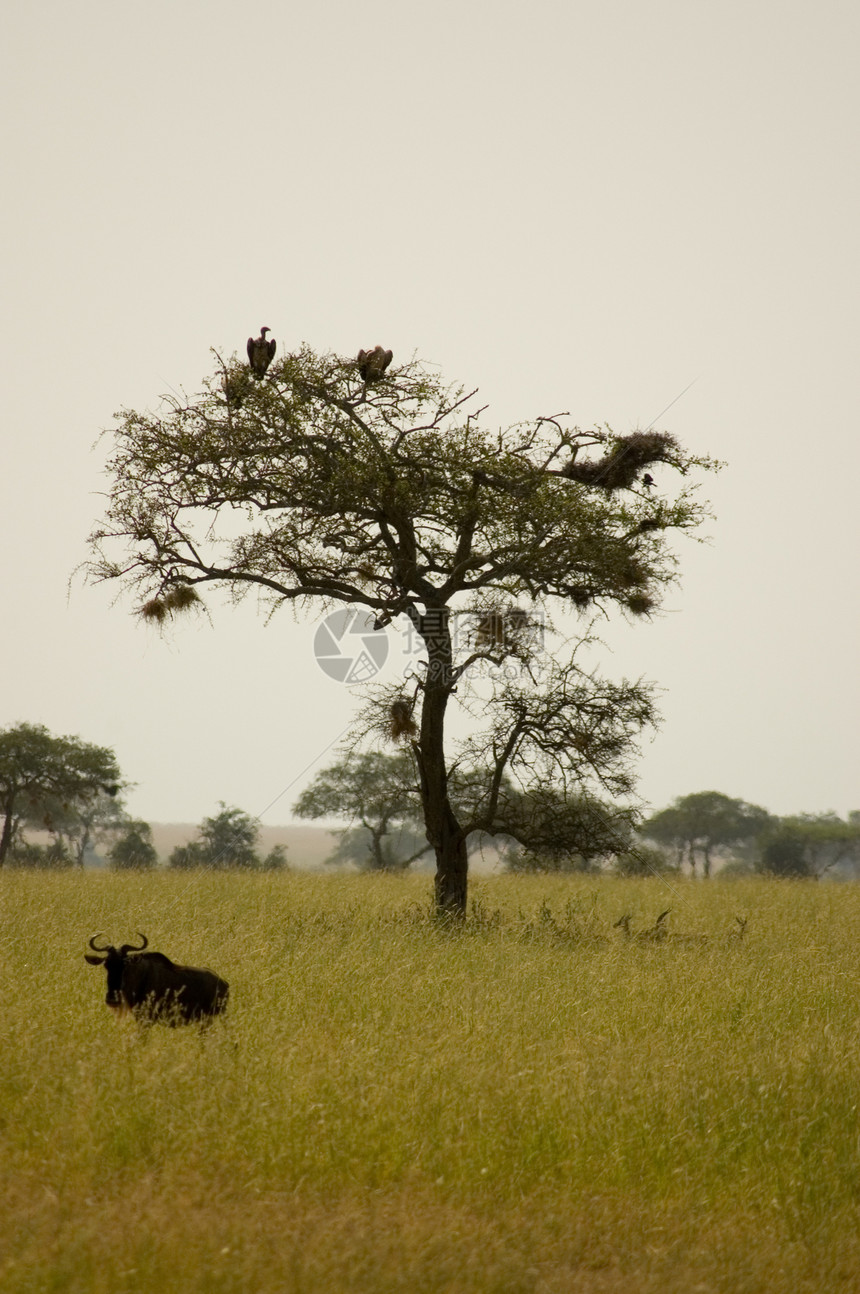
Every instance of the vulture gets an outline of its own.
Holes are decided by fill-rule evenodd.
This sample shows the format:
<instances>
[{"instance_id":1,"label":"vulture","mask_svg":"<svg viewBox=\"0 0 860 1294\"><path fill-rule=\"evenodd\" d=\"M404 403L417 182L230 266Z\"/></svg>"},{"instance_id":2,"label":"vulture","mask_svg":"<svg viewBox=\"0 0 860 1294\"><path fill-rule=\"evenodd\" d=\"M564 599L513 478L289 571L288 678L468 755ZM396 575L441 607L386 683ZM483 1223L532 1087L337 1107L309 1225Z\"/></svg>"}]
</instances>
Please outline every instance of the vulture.
<instances>
[{"instance_id":1,"label":"vulture","mask_svg":"<svg viewBox=\"0 0 860 1294\"><path fill-rule=\"evenodd\" d=\"M393 358L393 351L384 349L378 345L368 351L360 350L357 357L357 363L360 375L366 384L380 380Z\"/></svg>"},{"instance_id":2,"label":"vulture","mask_svg":"<svg viewBox=\"0 0 860 1294\"><path fill-rule=\"evenodd\" d=\"M276 343L274 339L266 340L266 333L272 330L266 326L261 328L261 335L257 339L249 338L247 344L247 352L250 367L256 377L262 379L275 353Z\"/></svg>"}]
</instances>

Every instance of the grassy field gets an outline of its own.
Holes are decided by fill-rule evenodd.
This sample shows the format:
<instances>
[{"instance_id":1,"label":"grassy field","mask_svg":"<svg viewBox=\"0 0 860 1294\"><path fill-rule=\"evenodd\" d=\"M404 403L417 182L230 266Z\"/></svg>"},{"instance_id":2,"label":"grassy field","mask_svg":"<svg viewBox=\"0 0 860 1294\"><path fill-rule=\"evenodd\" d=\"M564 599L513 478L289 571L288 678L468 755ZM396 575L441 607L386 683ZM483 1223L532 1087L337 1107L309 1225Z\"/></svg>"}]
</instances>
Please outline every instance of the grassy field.
<instances>
[{"instance_id":1,"label":"grassy field","mask_svg":"<svg viewBox=\"0 0 860 1294\"><path fill-rule=\"evenodd\" d=\"M427 878L84 874L33 875L0 873L0 1290L14 1292L340 1293L553 1294L853 1291L860 1287L860 961L860 887L737 881L704 885L595 879L489 878L472 886L476 907L464 930L448 931L429 922ZM210 965L231 982L230 1018L208 1031L139 1028L103 1006L105 973L83 962L86 939L98 930L120 944L140 930L176 960ZM635 932L672 904L664 941L626 939L613 923L628 912ZM737 913L749 918L744 940L731 936Z\"/></svg>"}]
</instances>

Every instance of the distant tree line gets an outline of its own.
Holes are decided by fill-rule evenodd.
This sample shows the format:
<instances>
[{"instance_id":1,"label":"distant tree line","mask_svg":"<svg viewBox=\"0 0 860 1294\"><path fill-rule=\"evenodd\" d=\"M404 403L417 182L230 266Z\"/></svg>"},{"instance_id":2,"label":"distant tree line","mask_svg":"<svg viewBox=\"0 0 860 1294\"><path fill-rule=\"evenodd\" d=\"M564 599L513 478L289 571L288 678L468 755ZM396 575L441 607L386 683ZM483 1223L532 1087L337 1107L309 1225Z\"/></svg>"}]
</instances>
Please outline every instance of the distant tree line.
<instances>
[{"instance_id":1,"label":"distant tree line","mask_svg":"<svg viewBox=\"0 0 860 1294\"><path fill-rule=\"evenodd\" d=\"M851 812L844 821L835 814L776 816L759 806L711 790L678 798L672 805L637 823L632 813L585 797L554 797L565 809L565 833L553 838L555 801L545 793L538 799L505 783L503 789L510 829L491 838L477 835L468 842L473 852L490 840L506 869L519 872L600 872L608 869L627 875L684 870L707 879L717 867L780 876L819 877L836 870L860 873L860 812ZM414 765L406 751L395 755L350 752L319 773L293 806L295 816L311 819L347 820L349 825L332 830L338 844L327 861L334 864L352 863L364 870L402 871L429 851L421 830L420 805ZM452 777L451 800L468 808L473 779L462 768ZM569 818L572 809L583 819L582 837L591 847L579 851L570 848ZM520 844L518 826L526 822L525 838L539 846Z\"/></svg>"},{"instance_id":2,"label":"distant tree line","mask_svg":"<svg viewBox=\"0 0 860 1294\"><path fill-rule=\"evenodd\" d=\"M80 867L101 861L96 848L104 849L104 859L113 869L150 869L159 863L150 825L128 813L122 793L132 785L123 779L114 751L71 736L55 737L42 725L22 723L0 730L0 866L40 868ZM286 847L278 844L264 857L256 850L260 827L250 816L221 802L219 813L201 822L197 839L172 851L167 865L176 868L202 867L272 870L286 867Z\"/></svg>"},{"instance_id":3,"label":"distant tree line","mask_svg":"<svg viewBox=\"0 0 860 1294\"><path fill-rule=\"evenodd\" d=\"M688 794L644 821L638 829L643 838L656 844L679 870L685 868L693 875L710 876L715 865L729 866L733 872L746 871L786 877L818 878L835 871L855 875L860 869L860 811L850 812L844 820L834 813L775 816L762 807L712 791Z\"/></svg>"},{"instance_id":4,"label":"distant tree line","mask_svg":"<svg viewBox=\"0 0 860 1294\"><path fill-rule=\"evenodd\" d=\"M521 872L600 872L609 870L628 875L681 871L708 879L716 869L791 877L819 878L827 874L860 874L860 810L843 819L834 813L776 816L763 808L715 791L692 793L641 821L630 810L561 790L526 791L504 777L497 787L496 817L500 829L491 836L476 832L468 840L472 853L491 843L506 870ZM106 862L115 869L148 869L159 863L149 824L128 814L122 793L131 786L122 777L114 751L71 737L55 737L43 726L23 723L0 731L0 866L70 867L96 861L96 846L104 849ZM424 828L415 762L407 748L393 754L348 750L332 765L320 771L292 808L298 818L346 822L332 831L337 843L327 862L372 871L402 872L431 852ZM258 851L259 823L248 814L221 801L218 813L202 820L195 839L172 850L166 864L173 869L278 870L287 866L286 847L278 844L264 856ZM458 767L450 777L449 794L463 820L479 820L484 779Z\"/></svg>"}]
</instances>

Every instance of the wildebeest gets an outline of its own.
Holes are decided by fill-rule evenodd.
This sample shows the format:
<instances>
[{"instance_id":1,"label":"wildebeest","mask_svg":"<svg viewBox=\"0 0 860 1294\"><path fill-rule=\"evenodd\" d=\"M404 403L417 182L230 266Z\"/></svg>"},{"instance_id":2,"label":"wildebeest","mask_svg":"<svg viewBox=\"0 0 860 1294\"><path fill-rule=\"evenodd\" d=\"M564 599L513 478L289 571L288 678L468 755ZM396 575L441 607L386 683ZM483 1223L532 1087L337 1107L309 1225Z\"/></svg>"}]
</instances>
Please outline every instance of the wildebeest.
<instances>
[{"instance_id":1,"label":"wildebeest","mask_svg":"<svg viewBox=\"0 0 860 1294\"><path fill-rule=\"evenodd\" d=\"M137 932L143 943L138 946L124 944L119 948L97 945L98 934L89 940L89 947L103 956L83 955L90 965L104 965L107 972L106 1004L114 1010L129 1010L140 1020L145 1022L157 1020L172 1025L206 1021L226 1009L229 985L211 970L174 964L165 954L145 950L148 946L147 936Z\"/></svg>"}]
</instances>

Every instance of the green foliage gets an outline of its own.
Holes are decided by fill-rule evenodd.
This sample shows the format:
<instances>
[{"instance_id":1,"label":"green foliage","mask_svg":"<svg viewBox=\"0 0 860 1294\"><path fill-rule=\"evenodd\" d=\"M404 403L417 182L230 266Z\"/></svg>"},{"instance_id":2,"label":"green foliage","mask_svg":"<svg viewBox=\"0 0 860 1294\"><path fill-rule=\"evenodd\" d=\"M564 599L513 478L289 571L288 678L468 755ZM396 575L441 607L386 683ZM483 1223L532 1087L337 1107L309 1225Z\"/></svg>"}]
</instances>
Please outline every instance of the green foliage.
<instances>
[{"instance_id":1,"label":"green foliage","mask_svg":"<svg viewBox=\"0 0 860 1294\"><path fill-rule=\"evenodd\" d=\"M260 865L263 871L283 871L289 868L286 845L279 843L274 845L267 855L263 859Z\"/></svg>"},{"instance_id":2,"label":"green foliage","mask_svg":"<svg viewBox=\"0 0 860 1294\"><path fill-rule=\"evenodd\" d=\"M545 839L546 815L519 812L511 796L500 797L501 778L534 804L592 796L630 797L635 742L655 717L651 691L641 683L609 683L578 664L575 648L590 636L590 617L614 609L627 616L648 616L677 575L671 535L695 530L707 514L690 479L715 463L686 453L670 433L653 429L621 435L604 426L583 431L564 414L502 428L485 422L472 397L417 361L391 367L379 381L365 383L355 360L303 348L274 359L263 380L250 382L245 362L218 359L217 370L193 399L168 398L157 413L126 410L118 416L106 517L91 536L93 578L120 581L135 592L142 617L164 627L176 612L198 605L208 585L241 596L255 589L272 610L293 605L365 607L379 626L408 621L427 659L387 696L379 689L365 728L386 740L414 738L424 831L436 854L438 906L461 915L466 911L466 840L475 832L510 834L531 851L601 852L604 840L583 840L583 815L552 814L556 836ZM458 819L449 791L459 767L484 777L468 822ZM553 607L586 617L579 639L543 649ZM448 704L467 710L479 728L455 751L445 733ZM474 632L456 640L454 618L473 617ZM660 467L661 481L652 491L642 486L643 471ZM385 853L378 841L371 851L374 867L385 869ZM680 489L670 489L670 472L681 478Z\"/></svg>"},{"instance_id":3,"label":"green foliage","mask_svg":"<svg viewBox=\"0 0 860 1294\"><path fill-rule=\"evenodd\" d=\"M71 867L74 861L64 841L55 839L50 845L41 845L18 839L6 859L6 865L13 868L60 869Z\"/></svg>"},{"instance_id":4,"label":"green foliage","mask_svg":"<svg viewBox=\"0 0 860 1294\"><path fill-rule=\"evenodd\" d=\"M216 870L245 869L279 870L286 865L286 850L284 846L275 846L265 859L261 859L256 849L260 826L251 816L237 808L230 808L221 800L219 813L203 820L199 829L200 839L175 848L168 859L168 866L173 869L207 868Z\"/></svg>"},{"instance_id":5,"label":"green foliage","mask_svg":"<svg viewBox=\"0 0 860 1294\"><path fill-rule=\"evenodd\" d=\"M206 867L210 865L207 851L202 841L192 841L185 845L177 846L173 849L168 859L168 866L173 869L183 870Z\"/></svg>"},{"instance_id":6,"label":"green foliage","mask_svg":"<svg viewBox=\"0 0 860 1294\"><path fill-rule=\"evenodd\" d=\"M712 790L679 797L672 806L657 813L641 824L640 831L645 838L675 849L677 866L681 865L686 851L691 870L695 874L698 853L702 856L703 872L706 877L710 875L714 851L740 846L760 836L773 820L767 810Z\"/></svg>"},{"instance_id":7,"label":"green foliage","mask_svg":"<svg viewBox=\"0 0 860 1294\"><path fill-rule=\"evenodd\" d=\"M151 828L147 822L139 820L131 820L126 824L122 833L112 846L108 854L108 859L112 867L119 870L126 869L148 869L157 865L157 852L153 844Z\"/></svg>"},{"instance_id":8,"label":"green foliage","mask_svg":"<svg viewBox=\"0 0 860 1294\"><path fill-rule=\"evenodd\" d=\"M59 853L73 853L79 864L93 835L108 821L117 818L113 802L122 785L119 767L113 751L84 742L76 737L54 737L44 726L23 723L0 731L0 813L3 823L0 835L0 866L14 848L26 825L55 833Z\"/></svg>"},{"instance_id":9,"label":"green foliage","mask_svg":"<svg viewBox=\"0 0 860 1294\"><path fill-rule=\"evenodd\" d=\"M613 860L613 869L619 876L638 877L657 876L677 871L676 865L668 858L663 850L643 843L637 843L635 848L621 852Z\"/></svg>"},{"instance_id":10,"label":"green foliage","mask_svg":"<svg viewBox=\"0 0 860 1294\"><path fill-rule=\"evenodd\" d=\"M539 853L515 848L507 851L505 857L505 869L514 874L532 875L544 873L568 874L573 873L596 873L601 870L599 862L574 853Z\"/></svg>"},{"instance_id":11,"label":"green foliage","mask_svg":"<svg viewBox=\"0 0 860 1294\"><path fill-rule=\"evenodd\" d=\"M816 815L797 815L779 819L763 837L759 869L764 872L779 876L817 878L841 864L850 863L856 868L860 863L860 822L853 813L846 821L831 813Z\"/></svg>"},{"instance_id":12,"label":"green foliage","mask_svg":"<svg viewBox=\"0 0 860 1294\"><path fill-rule=\"evenodd\" d=\"M319 772L294 805L292 811L297 817L316 820L324 818L349 819L352 825L337 831L338 845L328 861L332 863L355 862L363 869L380 871L403 870L429 850L429 844L417 832L421 811L414 759L411 754L349 751L338 762Z\"/></svg>"}]
</instances>

